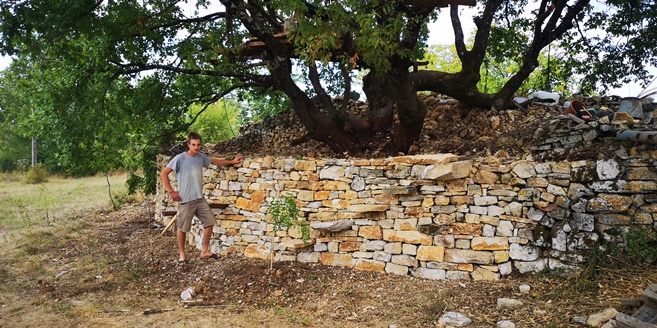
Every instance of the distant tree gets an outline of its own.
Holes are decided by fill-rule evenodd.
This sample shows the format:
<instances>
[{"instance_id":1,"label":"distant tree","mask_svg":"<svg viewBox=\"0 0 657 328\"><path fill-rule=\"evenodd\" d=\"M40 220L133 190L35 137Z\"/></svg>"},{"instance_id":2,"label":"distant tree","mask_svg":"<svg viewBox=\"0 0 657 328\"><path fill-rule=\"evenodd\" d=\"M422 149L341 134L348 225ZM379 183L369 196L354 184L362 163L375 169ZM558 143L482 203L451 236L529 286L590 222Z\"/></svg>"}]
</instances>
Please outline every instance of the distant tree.
<instances>
[{"instance_id":1,"label":"distant tree","mask_svg":"<svg viewBox=\"0 0 657 328\"><path fill-rule=\"evenodd\" d=\"M238 117L242 109L239 105L231 101L227 97L216 103L205 106L199 105L192 105L188 111L188 117L191 122L189 129L197 132L203 137L203 143L216 143L230 139L236 136L239 125L239 121Z\"/></svg>"}]
</instances>

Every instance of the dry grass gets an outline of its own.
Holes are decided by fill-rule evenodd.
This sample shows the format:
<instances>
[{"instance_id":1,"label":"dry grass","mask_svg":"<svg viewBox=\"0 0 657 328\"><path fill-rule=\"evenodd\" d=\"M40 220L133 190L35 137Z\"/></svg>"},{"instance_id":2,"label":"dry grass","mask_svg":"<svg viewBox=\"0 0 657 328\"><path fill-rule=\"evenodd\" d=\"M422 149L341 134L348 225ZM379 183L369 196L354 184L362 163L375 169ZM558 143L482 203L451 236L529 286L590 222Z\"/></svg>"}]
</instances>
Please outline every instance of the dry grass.
<instances>
[{"instance_id":1,"label":"dry grass","mask_svg":"<svg viewBox=\"0 0 657 328\"><path fill-rule=\"evenodd\" d=\"M40 226L49 225L56 221L65 217L78 216L91 209L111 209L111 201L109 196L106 176L98 176L75 179L51 176L46 183L36 184L25 184L20 174L16 173L9 174L5 173L2 178L3 183L0 184L0 225L6 231L23 231L34 226ZM117 195L125 192L125 174L115 174L109 176L112 194Z\"/></svg>"}]
</instances>

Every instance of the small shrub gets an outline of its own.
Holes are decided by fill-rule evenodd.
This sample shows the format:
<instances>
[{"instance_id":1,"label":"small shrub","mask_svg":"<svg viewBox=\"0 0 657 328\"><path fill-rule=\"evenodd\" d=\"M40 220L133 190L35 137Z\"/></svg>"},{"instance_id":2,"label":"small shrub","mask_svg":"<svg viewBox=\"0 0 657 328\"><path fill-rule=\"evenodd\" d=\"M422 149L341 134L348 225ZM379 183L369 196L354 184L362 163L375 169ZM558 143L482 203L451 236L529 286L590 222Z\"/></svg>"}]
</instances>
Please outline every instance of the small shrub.
<instances>
[{"instance_id":1,"label":"small shrub","mask_svg":"<svg viewBox=\"0 0 657 328\"><path fill-rule=\"evenodd\" d=\"M278 231L282 229L289 229L292 227L298 228L301 233L304 244L307 243L310 238L310 233L308 224L296 205L295 198L292 194L288 194L276 197L272 202L269 211L274 221L274 232Z\"/></svg>"},{"instance_id":2,"label":"small shrub","mask_svg":"<svg viewBox=\"0 0 657 328\"><path fill-rule=\"evenodd\" d=\"M307 222L297 207L294 196L289 193L283 196L279 195L272 201L268 212L271 216L273 220L273 227L275 235L277 231L284 229L297 228L301 233L304 244L306 244L310 238L310 230ZM274 236L271 241L272 245L272 255L270 258L270 264L269 269L271 272L273 266Z\"/></svg>"},{"instance_id":3,"label":"small shrub","mask_svg":"<svg viewBox=\"0 0 657 328\"><path fill-rule=\"evenodd\" d=\"M46 170L41 164L37 164L37 165L31 167L27 173L26 172L25 183L32 184L38 184L43 183L48 181L48 174Z\"/></svg>"},{"instance_id":4,"label":"small shrub","mask_svg":"<svg viewBox=\"0 0 657 328\"><path fill-rule=\"evenodd\" d=\"M649 263L653 264L657 263L657 231L649 226L632 226L629 231L626 237L627 245L627 255L631 261L638 264L645 263Z\"/></svg>"}]
</instances>

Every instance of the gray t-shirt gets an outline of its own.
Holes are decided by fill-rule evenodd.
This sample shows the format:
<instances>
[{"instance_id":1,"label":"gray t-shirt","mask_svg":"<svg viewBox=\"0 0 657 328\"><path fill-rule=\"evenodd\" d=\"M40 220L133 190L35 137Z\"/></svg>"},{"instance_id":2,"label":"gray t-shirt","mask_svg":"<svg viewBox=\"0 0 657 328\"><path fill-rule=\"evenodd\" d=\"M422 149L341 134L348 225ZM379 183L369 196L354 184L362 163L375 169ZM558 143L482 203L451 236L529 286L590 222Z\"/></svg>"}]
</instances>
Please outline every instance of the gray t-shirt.
<instances>
[{"instance_id":1,"label":"gray t-shirt","mask_svg":"<svg viewBox=\"0 0 657 328\"><path fill-rule=\"evenodd\" d=\"M203 181L203 168L208 167L211 163L212 159L202 153L199 153L195 156L191 156L184 152L176 156L168 163L167 167L172 169L176 173L176 177L178 185L178 191L179 195L183 200L179 203L184 203L204 197L202 193Z\"/></svg>"}]
</instances>

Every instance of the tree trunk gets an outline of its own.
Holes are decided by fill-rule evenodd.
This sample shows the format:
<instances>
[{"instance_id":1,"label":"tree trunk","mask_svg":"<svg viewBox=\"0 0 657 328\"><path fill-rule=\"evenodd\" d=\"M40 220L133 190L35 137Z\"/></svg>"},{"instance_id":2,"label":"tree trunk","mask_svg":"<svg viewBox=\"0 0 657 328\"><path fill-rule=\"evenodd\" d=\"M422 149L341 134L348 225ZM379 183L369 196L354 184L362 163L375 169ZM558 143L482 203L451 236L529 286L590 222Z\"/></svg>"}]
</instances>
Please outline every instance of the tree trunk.
<instances>
[{"instance_id":1,"label":"tree trunk","mask_svg":"<svg viewBox=\"0 0 657 328\"><path fill-rule=\"evenodd\" d=\"M394 128L394 133L392 141L392 145L395 152L407 153L414 142L419 139L426 112L426 106L418 97L408 71L408 66L401 62L389 72L380 74L373 70L364 78L364 87L370 111L370 124L373 132L377 132L392 128L394 116L394 104L396 106L399 123Z\"/></svg>"},{"instance_id":2,"label":"tree trunk","mask_svg":"<svg viewBox=\"0 0 657 328\"><path fill-rule=\"evenodd\" d=\"M394 114L394 100L391 93L391 87L387 75L379 75L372 69L363 79L363 90L366 96L369 109L369 122L371 131L375 133L387 130L391 128L393 124Z\"/></svg>"}]
</instances>

